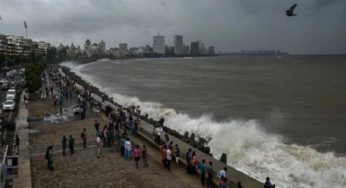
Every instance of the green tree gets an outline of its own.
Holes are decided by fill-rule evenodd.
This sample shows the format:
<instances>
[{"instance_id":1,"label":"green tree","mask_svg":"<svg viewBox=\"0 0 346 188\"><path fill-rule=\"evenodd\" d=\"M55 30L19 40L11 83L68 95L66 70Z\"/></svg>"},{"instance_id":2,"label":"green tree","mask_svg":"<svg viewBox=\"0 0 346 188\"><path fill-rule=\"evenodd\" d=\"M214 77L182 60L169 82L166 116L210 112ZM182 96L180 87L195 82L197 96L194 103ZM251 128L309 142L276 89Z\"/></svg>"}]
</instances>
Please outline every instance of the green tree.
<instances>
[{"instance_id":1,"label":"green tree","mask_svg":"<svg viewBox=\"0 0 346 188\"><path fill-rule=\"evenodd\" d=\"M47 66L46 63L36 63L31 65L27 68L27 69L25 73L26 86L29 92L32 93L36 91L41 88L42 84L41 77L42 72L46 69Z\"/></svg>"}]
</instances>

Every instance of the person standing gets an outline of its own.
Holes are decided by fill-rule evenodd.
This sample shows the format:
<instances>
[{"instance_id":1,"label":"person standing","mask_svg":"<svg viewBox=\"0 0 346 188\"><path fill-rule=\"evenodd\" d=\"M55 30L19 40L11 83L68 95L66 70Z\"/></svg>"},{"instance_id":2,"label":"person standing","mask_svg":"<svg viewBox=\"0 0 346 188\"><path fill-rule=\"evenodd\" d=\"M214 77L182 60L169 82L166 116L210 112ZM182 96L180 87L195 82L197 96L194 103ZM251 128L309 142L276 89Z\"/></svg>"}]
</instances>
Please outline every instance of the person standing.
<instances>
[{"instance_id":1,"label":"person standing","mask_svg":"<svg viewBox=\"0 0 346 188\"><path fill-rule=\"evenodd\" d=\"M192 152L191 148L190 147L187 153L186 152L186 157L187 169L187 173L189 174L193 173L191 171L191 166Z\"/></svg>"},{"instance_id":2,"label":"person standing","mask_svg":"<svg viewBox=\"0 0 346 188\"><path fill-rule=\"evenodd\" d=\"M120 147L121 145L120 149L121 153L120 151L121 156L125 156L125 146L124 148L126 140L126 138L124 134L120 140Z\"/></svg>"},{"instance_id":3,"label":"person standing","mask_svg":"<svg viewBox=\"0 0 346 188\"><path fill-rule=\"evenodd\" d=\"M213 166L212 161L209 161L209 165L207 169L208 169L208 173L207 186L208 188L212 188L213 186Z\"/></svg>"},{"instance_id":4,"label":"person standing","mask_svg":"<svg viewBox=\"0 0 346 188\"><path fill-rule=\"evenodd\" d=\"M217 174L218 181L221 186L222 180L223 182L222 177L224 177L224 178L228 176L226 176L227 168L228 167L224 167L224 168L220 170Z\"/></svg>"},{"instance_id":5,"label":"person standing","mask_svg":"<svg viewBox=\"0 0 346 188\"><path fill-rule=\"evenodd\" d=\"M147 150L145 145L143 145L142 153L143 167L143 168L148 167L147 158Z\"/></svg>"},{"instance_id":6,"label":"person standing","mask_svg":"<svg viewBox=\"0 0 346 188\"><path fill-rule=\"evenodd\" d=\"M130 138L127 138L124 144L125 150L125 160L131 160L131 152L132 148L131 147L131 143L129 139Z\"/></svg>"},{"instance_id":7,"label":"person standing","mask_svg":"<svg viewBox=\"0 0 346 188\"><path fill-rule=\"evenodd\" d=\"M50 170L54 170L53 167L53 153L52 149L53 151L53 146L50 145L47 149L46 153L47 165L48 169Z\"/></svg>"},{"instance_id":8,"label":"person standing","mask_svg":"<svg viewBox=\"0 0 346 188\"><path fill-rule=\"evenodd\" d=\"M83 147L85 150L86 146L86 138L87 140L86 135L86 128L84 128L81 134L81 136L83 143Z\"/></svg>"},{"instance_id":9,"label":"person standing","mask_svg":"<svg viewBox=\"0 0 346 188\"><path fill-rule=\"evenodd\" d=\"M101 139L99 138L101 137L97 137L96 142L97 147L98 151L98 155L97 158L98 158L102 155L102 151L103 143Z\"/></svg>"},{"instance_id":10,"label":"person standing","mask_svg":"<svg viewBox=\"0 0 346 188\"><path fill-rule=\"evenodd\" d=\"M65 135L63 135L62 139L61 143L62 141L63 155L64 156L67 154L65 152L67 144L67 139Z\"/></svg>"},{"instance_id":11,"label":"person standing","mask_svg":"<svg viewBox=\"0 0 346 188\"><path fill-rule=\"evenodd\" d=\"M100 135L100 128L99 130L100 125L98 121L96 119L94 125L96 132L96 137L99 137Z\"/></svg>"},{"instance_id":12,"label":"person standing","mask_svg":"<svg viewBox=\"0 0 346 188\"><path fill-rule=\"evenodd\" d=\"M268 177L266 177L266 181L264 185L264 188L272 188L272 183L271 185L270 178Z\"/></svg>"},{"instance_id":13,"label":"person standing","mask_svg":"<svg viewBox=\"0 0 346 188\"><path fill-rule=\"evenodd\" d=\"M134 157L136 165L136 169L140 168L138 166L138 161L140 160L141 150L139 147L139 145L136 145L136 149L135 147L133 154L134 152Z\"/></svg>"},{"instance_id":14,"label":"person standing","mask_svg":"<svg viewBox=\"0 0 346 188\"><path fill-rule=\"evenodd\" d=\"M228 179L226 177L222 176L221 175L220 188L227 188L227 181Z\"/></svg>"},{"instance_id":15,"label":"person standing","mask_svg":"<svg viewBox=\"0 0 346 188\"><path fill-rule=\"evenodd\" d=\"M180 153L180 149L177 143L175 146L176 152L175 156L176 164L179 164Z\"/></svg>"},{"instance_id":16,"label":"person standing","mask_svg":"<svg viewBox=\"0 0 346 188\"><path fill-rule=\"evenodd\" d=\"M161 158L164 169L167 165L166 159L167 161L167 156L166 145L163 145L161 149Z\"/></svg>"},{"instance_id":17,"label":"person standing","mask_svg":"<svg viewBox=\"0 0 346 188\"><path fill-rule=\"evenodd\" d=\"M73 153L74 155L74 139L71 134L69 137L68 143L69 141L69 147L71 156Z\"/></svg>"},{"instance_id":18,"label":"person standing","mask_svg":"<svg viewBox=\"0 0 346 188\"><path fill-rule=\"evenodd\" d=\"M168 149L167 147L166 152L166 160L167 170L170 171L170 165L172 158L172 153L169 147Z\"/></svg>"},{"instance_id":19,"label":"person standing","mask_svg":"<svg viewBox=\"0 0 346 188\"><path fill-rule=\"evenodd\" d=\"M201 163L200 162L199 166L200 171L201 183L204 188L205 182L205 178L206 166L204 158Z\"/></svg>"},{"instance_id":20,"label":"person standing","mask_svg":"<svg viewBox=\"0 0 346 188\"><path fill-rule=\"evenodd\" d=\"M20 140L19 136L16 134L15 143L16 155L20 154L19 153L19 150Z\"/></svg>"}]
</instances>

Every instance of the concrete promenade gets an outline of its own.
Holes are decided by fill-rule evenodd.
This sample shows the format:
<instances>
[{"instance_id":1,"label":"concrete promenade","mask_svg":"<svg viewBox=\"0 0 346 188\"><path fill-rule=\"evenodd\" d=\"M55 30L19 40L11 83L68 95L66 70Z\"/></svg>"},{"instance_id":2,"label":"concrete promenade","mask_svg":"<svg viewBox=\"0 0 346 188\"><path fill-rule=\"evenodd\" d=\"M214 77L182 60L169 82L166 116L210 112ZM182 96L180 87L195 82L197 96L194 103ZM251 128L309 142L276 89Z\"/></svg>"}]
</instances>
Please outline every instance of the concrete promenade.
<instances>
[{"instance_id":1,"label":"concrete promenade","mask_svg":"<svg viewBox=\"0 0 346 188\"><path fill-rule=\"evenodd\" d=\"M18 115L16 119L16 135L17 133L20 139L20 146L18 160L19 169L18 170L18 178L13 179L13 187L16 188L32 188L31 171L30 153L29 150L29 131L27 119L28 115L28 111L25 106L24 101L24 96L25 92L23 92L20 99L19 110Z\"/></svg>"},{"instance_id":2,"label":"concrete promenade","mask_svg":"<svg viewBox=\"0 0 346 188\"><path fill-rule=\"evenodd\" d=\"M182 153L182 163L186 165L185 154L188 150L190 148L196 152L197 159L200 161L204 158L207 164L209 161L213 161L213 166L215 173L216 178L216 173L224 167L227 166L228 170L227 174L227 178L231 181L231 187L236 187L237 182L242 182L243 187L256 188L263 188L263 183L253 178L222 162L203 152L196 148L177 138L171 135L170 134L170 139L174 144L178 144ZM144 121L141 121L139 131L139 135L144 139L149 142L159 150L160 146L159 146L154 142L152 133L153 131L153 125L150 124ZM93 94L93 99L102 104L102 98L94 93ZM110 104L113 108L117 108L117 106L108 101L105 101L104 104ZM84 90L83 86L76 83L77 87L78 88L83 91ZM61 71L62 75L66 75ZM107 116L103 118L108 119Z\"/></svg>"},{"instance_id":3,"label":"concrete promenade","mask_svg":"<svg viewBox=\"0 0 346 188\"><path fill-rule=\"evenodd\" d=\"M262 183L251 177L220 161L194 147L179 139L169 134L170 141L173 141L173 145L178 144L181 152L181 162L184 167L186 166L186 159L185 155L188 151L189 148L196 152L197 159L200 161L204 158L207 164L209 161L213 161L213 168L215 172L214 177L216 177L216 173L227 165L228 170L227 173L227 177L231 182L230 187L236 187L237 182L242 182L243 187L256 188L263 188L263 183ZM150 124L142 120L138 132L140 137L148 142L158 150L160 150L160 146L155 143L154 138L152 134L153 130L153 126ZM136 138L130 135L131 141ZM103 116L104 119L108 120L107 116ZM158 158L161 156L157 156ZM160 139L163 140L163 138ZM183 172L186 173L186 171Z\"/></svg>"},{"instance_id":4,"label":"concrete promenade","mask_svg":"<svg viewBox=\"0 0 346 188\"><path fill-rule=\"evenodd\" d=\"M227 165L228 170L227 173L227 177L231 182L232 187L236 187L237 182L241 182L244 187L258 188L262 188L264 184L257 180L247 175L228 165L220 161L192 146L178 138L172 135L169 135L170 141L173 141L173 145L178 144L180 149L182 153L182 164L186 165L185 153L188 152L189 148L196 152L197 159L200 161L204 158L207 164L209 161L213 161L213 167L215 172L214 177L216 177L216 173ZM154 126L142 120L140 126L139 130L139 134L142 138L146 140L156 147L159 151L160 148L161 147L154 142L154 138L152 134ZM94 94L94 99L101 103L101 97ZM109 102L105 102L114 108L118 107ZM161 134L161 139L163 140L162 136L165 134ZM108 120L108 118L104 116L104 118Z\"/></svg>"}]
</instances>

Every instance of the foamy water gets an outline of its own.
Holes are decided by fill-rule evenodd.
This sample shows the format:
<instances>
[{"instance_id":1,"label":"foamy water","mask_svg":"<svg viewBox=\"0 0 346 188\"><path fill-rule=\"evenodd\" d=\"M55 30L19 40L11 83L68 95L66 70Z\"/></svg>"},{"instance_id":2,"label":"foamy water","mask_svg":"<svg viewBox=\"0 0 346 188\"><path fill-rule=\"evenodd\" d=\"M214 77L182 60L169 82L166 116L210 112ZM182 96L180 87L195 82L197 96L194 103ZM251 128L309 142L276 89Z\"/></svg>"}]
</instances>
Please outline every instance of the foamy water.
<instances>
[{"instance_id":1,"label":"foamy water","mask_svg":"<svg viewBox=\"0 0 346 188\"><path fill-rule=\"evenodd\" d=\"M219 159L222 153L227 153L228 157L228 164L245 173L261 181L263 181L267 176L271 177L273 183L280 187L305 187L319 187L324 188L330 187L337 188L346 187L346 157L336 157L332 152L326 153L320 153L310 147L295 145L288 145L284 143L284 139L279 135L270 134L265 132L260 124L255 120L243 120L231 119L221 122L217 122L213 119L212 115L206 114L194 119L187 114L176 113L174 109L168 108L161 104L153 102L143 102L139 98L126 96L116 93L115 89L107 87L103 81L91 75L85 75L81 71L87 64L81 65L77 65L72 62L66 62L61 65L68 67L74 72L91 84L101 88L118 103L126 106L131 105L139 105L144 113L148 113L149 117L157 119L163 116L166 118L165 125L182 133L186 132L195 133L197 137L202 137L210 141L208 143L215 158Z\"/></svg>"}]
</instances>

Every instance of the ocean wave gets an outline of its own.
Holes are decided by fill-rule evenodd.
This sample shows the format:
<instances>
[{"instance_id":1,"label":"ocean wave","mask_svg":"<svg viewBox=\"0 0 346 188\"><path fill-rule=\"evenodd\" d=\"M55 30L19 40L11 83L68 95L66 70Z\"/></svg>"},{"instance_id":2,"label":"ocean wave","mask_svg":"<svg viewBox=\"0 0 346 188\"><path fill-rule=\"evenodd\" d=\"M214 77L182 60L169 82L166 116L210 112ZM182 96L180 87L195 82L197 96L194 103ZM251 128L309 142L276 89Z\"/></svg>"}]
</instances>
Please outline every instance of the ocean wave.
<instances>
[{"instance_id":1,"label":"ocean wave","mask_svg":"<svg viewBox=\"0 0 346 188\"><path fill-rule=\"evenodd\" d=\"M231 119L222 122L218 122L213 119L213 116L208 114L202 115L198 118L191 118L188 114L178 113L173 109L167 108L162 104L154 102L143 102L137 97L130 97L119 94L112 88L107 87L99 80L91 75L82 74L81 71L86 65L77 65L72 62L66 62L61 65L69 67L74 72L91 84L101 88L117 102L125 106L134 105L139 105L143 113L147 113L151 117L155 119L166 117L165 125L183 134L186 130L190 133L195 133L196 138L202 137L210 141L206 144L211 147L211 152L215 158L219 159L222 153L226 153L228 157L228 164L245 173L263 182L268 175L274 183L279 187L310 188L314 187L325 188L330 187L337 188L346 187L346 157L336 157L333 152L321 153L310 147L291 144L285 144L283 136L267 133L256 120L237 120Z\"/></svg>"}]
</instances>

